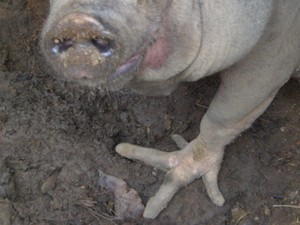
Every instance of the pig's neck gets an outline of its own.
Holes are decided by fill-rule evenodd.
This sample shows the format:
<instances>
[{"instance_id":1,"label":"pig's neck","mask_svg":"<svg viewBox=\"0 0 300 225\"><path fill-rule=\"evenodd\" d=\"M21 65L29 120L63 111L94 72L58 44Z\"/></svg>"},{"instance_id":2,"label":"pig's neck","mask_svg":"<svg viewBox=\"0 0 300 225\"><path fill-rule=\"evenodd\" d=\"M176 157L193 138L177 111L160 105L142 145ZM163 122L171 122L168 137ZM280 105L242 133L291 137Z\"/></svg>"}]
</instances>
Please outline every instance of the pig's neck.
<instances>
[{"instance_id":1,"label":"pig's neck","mask_svg":"<svg viewBox=\"0 0 300 225\"><path fill-rule=\"evenodd\" d=\"M202 31L202 42L198 57L195 62L186 72L187 80L193 81L205 76L209 75L222 70L232 65L247 55L259 41L266 27L272 12L272 0L242 0L238 1L210 0L199 0L201 9Z\"/></svg>"}]
</instances>

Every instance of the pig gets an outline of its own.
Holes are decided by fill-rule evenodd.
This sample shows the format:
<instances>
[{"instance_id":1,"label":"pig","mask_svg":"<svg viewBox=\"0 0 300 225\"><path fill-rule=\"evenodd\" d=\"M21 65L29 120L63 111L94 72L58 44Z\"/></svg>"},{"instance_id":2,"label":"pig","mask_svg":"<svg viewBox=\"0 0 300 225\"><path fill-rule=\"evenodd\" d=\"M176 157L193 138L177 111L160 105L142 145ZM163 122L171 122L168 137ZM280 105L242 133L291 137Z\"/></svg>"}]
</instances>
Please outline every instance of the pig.
<instances>
[{"instance_id":1,"label":"pig","mask_svg":"<svg viewBox=\"0 0 300 225\"><path fill-rule=\"evenodd\" d=\"M50 11L41 35L41 46L46 59L58 74L62 74L67 79L85 85L98 87L102 90L115 91L125 88L129 88L139 93L149 95L157 94L168 95L183 81L193 82L210 75L220 72L221 84L201 122L199 135L189 143L179 136L174 139L182 149L178 151L166 152L125 143L117 144L116 151L126 158L140 160L166 172L165 180L155 195L148 201L143 216L147 218L155 218L167 205L178 190L201 176L209 197L216 206L224 205L224 198L218 187L218 176L224 152L224 148L253 123L267 108L280 88L292 77L299 78L300 34L300 0L138 0L50 0Z\"/></svg>"}]
</instances>

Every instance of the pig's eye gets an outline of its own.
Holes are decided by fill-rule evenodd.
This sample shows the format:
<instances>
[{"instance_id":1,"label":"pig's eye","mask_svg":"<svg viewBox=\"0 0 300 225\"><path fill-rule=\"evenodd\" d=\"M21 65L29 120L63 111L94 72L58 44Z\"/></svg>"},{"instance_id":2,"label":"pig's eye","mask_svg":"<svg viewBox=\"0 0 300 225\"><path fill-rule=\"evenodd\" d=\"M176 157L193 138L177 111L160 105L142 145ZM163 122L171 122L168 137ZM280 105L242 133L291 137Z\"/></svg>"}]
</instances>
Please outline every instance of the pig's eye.
<instances>
[{"instance_id":1,"label":"pig's eye","mask_svg":"<svg viewBox=\"0 0 300 225\"><path fill-rule=\"evenodd\" d=\"M113 45L112 41L104 39L98 38L96 38L91 40L92 44L98 49L101 54L107 57L110 57L112 55L112 51Z\"/></svg>"}]
</instances>

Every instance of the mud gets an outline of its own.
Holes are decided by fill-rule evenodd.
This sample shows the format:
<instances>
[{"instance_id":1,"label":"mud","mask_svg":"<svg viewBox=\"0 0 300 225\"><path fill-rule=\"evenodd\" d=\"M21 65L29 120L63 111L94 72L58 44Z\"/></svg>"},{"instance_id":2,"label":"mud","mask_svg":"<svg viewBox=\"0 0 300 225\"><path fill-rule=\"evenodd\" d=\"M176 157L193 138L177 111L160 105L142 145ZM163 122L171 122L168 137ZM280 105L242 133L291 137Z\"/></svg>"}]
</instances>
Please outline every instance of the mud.
<instances>
[{"instance_id":1,"label":"mud","mask_svg":"<svg viewBox=\"0 0 300 225\"><path fill-rule=\"evenodd\" d=\"M172 151L177 148L169 136L175 133L180 134L190 141L199 133L199 122L218 86L219 81L217 76L194 83L181 85L175 93L167 97L147 97L135 95L129 92L103 94L96 89L86 88L58 79L43 60L38 43L40 31L48 9L48 0L1 0L0 5L0 173L0 224L7 225L67 225L153 224L184 225L200 224L211 225L235 224L242 225L300 225L300 83L291 81L283 87L270 107L255 123L252 127L227 148L220 176L220 186L227 203L221 207L214 206L206 195L202 181L198 180L181 190L174 198L167 209L155 220L138 219L133 221L114 220L114 197L112 193L100 187L98 183L98 170L125 180L129 187L138 191L144 204L155 192L163 180L163 172L155 170L138 162L127 160L115 153L114 148L119 142L127 142Z\"/></svg>"}]
</instances>

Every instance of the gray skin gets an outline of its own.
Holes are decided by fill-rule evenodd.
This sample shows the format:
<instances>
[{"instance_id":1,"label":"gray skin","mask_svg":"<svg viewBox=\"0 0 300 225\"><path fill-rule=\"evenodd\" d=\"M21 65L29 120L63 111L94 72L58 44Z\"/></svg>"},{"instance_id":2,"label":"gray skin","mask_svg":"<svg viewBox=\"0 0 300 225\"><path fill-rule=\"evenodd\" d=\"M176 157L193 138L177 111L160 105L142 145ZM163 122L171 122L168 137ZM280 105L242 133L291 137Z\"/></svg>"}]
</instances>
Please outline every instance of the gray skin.
<instances>
[{"instance_id":1,"label":"gray skin","mask_svg":"<svg viewBox=\"0 0 300 225\"><path fill-rule=\"evenodd\" d=\"M254 120L265 111L282 85L288 81L291 76L299 77L300 35L300 0L292 0L163 0L52 0L50 14L43 28L41 45L47 59L57 72L70 80L75 80L85 85L97 86L102 89L113 90L130 87L140 93L149 94L169 94L181 81L195 81L201 78L221 71L222 83L201 122L199 135L189 143L179 136L173 136L181 150L170 153L123 143L116 146L116 151L127 158L140 160L166 172L165 180L156 194L148 201L143 217L155 218L167 205L177 191L197 178L202 177L209 197L215 204L221 206L225 201L219 189L217 180L225 146L243 131L251 126Z\"/></svg>"}]
</instances>

